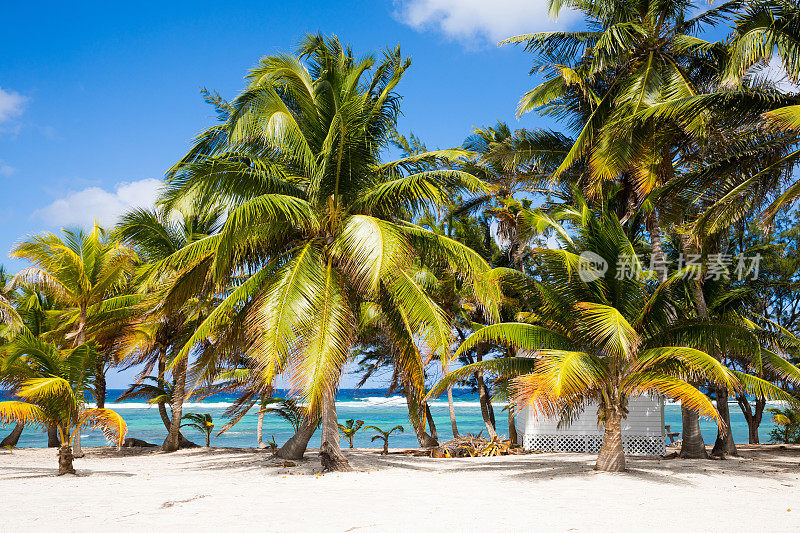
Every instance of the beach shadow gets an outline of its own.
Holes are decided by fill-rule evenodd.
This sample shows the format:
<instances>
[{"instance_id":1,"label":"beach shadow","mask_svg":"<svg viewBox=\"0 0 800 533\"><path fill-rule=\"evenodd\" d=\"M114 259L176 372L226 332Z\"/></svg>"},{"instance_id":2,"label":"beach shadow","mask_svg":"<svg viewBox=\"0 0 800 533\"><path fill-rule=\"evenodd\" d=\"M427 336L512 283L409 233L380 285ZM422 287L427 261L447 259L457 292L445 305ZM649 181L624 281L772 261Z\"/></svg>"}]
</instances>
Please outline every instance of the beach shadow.
<instances>
[{"instance_id":1,"label":"beach shadow","mask_svg":"<svg viewBox=\"0 0 800 533\"><path fill-rule=\"evenodd\" d=\"M4 466L0 468L0 480L5 479L13 480L24 479L49 478L57 478L58 468L13 467L11 466ZM119 471L97 470L91 470L77 467L75 477L107 476L114 477L134 477L137 475L132 473ZM69 477L64 478L69 480Z\"/></svg>"}]
</instances>

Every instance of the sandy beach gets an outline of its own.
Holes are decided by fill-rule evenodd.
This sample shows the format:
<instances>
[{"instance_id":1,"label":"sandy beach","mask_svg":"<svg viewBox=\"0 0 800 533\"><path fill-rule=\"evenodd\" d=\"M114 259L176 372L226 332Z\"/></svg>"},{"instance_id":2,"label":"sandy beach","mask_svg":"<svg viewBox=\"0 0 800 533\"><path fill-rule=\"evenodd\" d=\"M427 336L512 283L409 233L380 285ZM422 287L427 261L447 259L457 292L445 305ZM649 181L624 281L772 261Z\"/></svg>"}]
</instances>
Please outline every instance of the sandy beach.
<instances>
[{"instance_id":1,"label":"sandy beach","mask_svg":"<svg viewBox=\"0 0 800 533\"><path fill-rule=\"evenodd\" d=\"M742 446L742 458L711 461L648 459L629 459L629 472L618 474L594 472L594 456L582 454L535 454L489 458L433 459L396 453L381 457L375 450L347 450L348 455L357 472L322 474L314 450L295 466L287 466L262 450L221 448L186 450L170 454L137 450L87 449L86 457L75 461L79 476L57 477L54 449L20 449L0 454L0 490L7 495L0 504L0 531L82 531L93 530L140 531L147 528L176 531L200 531L236 529L251 531L635 531L800 531L800 447Z\"/></svg>"}]
</instances>

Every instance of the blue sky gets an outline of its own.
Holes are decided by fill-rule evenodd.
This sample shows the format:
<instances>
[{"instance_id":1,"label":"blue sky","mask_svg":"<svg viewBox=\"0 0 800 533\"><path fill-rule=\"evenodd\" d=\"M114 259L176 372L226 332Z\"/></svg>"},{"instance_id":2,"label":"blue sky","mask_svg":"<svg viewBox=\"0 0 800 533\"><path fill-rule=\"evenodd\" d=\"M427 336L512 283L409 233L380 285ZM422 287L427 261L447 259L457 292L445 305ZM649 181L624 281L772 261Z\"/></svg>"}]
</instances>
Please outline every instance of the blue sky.
<instances>
[{"instance_id":1,"label":"blue sky","mask_svg":"<svg viewBox=\"0 0 800 533\"><path fill-rule=\"evenodd\" d=\"M544 0L412 0L399 2L385 1L337 2L173 2L61 2L11 3L3 7L6 23L0 37L0 157L0 249L6 250L5 266L13 272L25 265L7 257L7 252L22 235L68 226L91 224L95 218L108 225L127 208L151 203L164 171L186 151L193 136L212 121L213 112L203 101L198 91L204 86L232 99L243 86L243 75L264 55L292 50L306 32L336 34L361 54L400 44L405 54L413 56L413 65L398 90L404 96L400 129L417 133L431 147L458 146L475 126L491 125L498 119L507 120L514 128L538 125L534 115L517 120L514 111L518 98L534 83L528 75L531 60L517 47L498 48L495 42L509 35L565 26L570 20L555 22L547 17ZM110 387L126 386L130 374L111 374Z\"/></svg>"}]
</instances>

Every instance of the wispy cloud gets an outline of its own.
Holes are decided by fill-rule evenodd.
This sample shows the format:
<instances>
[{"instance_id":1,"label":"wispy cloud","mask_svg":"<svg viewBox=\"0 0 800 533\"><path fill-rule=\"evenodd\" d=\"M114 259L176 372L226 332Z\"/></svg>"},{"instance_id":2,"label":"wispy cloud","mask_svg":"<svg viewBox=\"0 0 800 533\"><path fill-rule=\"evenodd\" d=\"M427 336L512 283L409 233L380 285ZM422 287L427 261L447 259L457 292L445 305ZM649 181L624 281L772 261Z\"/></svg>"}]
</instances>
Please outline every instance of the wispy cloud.
<instances>
[{"instance_id":1,"label":"wispy cloud","mask_svg":"<svg viewBox=\"0 0 800 533\"><path fill-rule=\"evenodd\" d=\"M4 161L0 159L0 177L10 177L16 170L16 169Z\"/></svg>"},{"instance_id":2,"label":"wispy cloud","mask_svg":"<svg viewBox=\"0 0 800 533\"><path fill-rule=\"evenodd\" d=\"M152 206L157 197L158 191L163 182L157 179L150 178L137 181L118 183L112 191L97 187L91 187L78 191L70 193L56 200L49 205L34 212L33 216L51 225L60 227L71 226L88 226L97 221L104 226L109 226L115 223L121 214L133 208Z\"/></svg>"},{"instance_id":3,"label":"wispy cloud","mask_svg":"<svg viewBox=\"0 0 800 533\"><path fill-rule=\"evenodd\" d=\"M495 43L501 40L518 34L549 30L563 26L574 14L564 11L557 22L548 15L548 0L397 0L395 4L396 8L396 18L418 30L435 29L454 39L465 41L489 41Z\"/></svg>"},{"instance_id":4,"label":"wispy cloud","mask_svg":"<svg viewBox=\"0 0 800 533\"><path fill-rule=\"evenodd\" d=\"M14 91L7 91L0 87L0 123L8 121L21 115L28 100L28 98Z\"/></svg>"}]
</instances>

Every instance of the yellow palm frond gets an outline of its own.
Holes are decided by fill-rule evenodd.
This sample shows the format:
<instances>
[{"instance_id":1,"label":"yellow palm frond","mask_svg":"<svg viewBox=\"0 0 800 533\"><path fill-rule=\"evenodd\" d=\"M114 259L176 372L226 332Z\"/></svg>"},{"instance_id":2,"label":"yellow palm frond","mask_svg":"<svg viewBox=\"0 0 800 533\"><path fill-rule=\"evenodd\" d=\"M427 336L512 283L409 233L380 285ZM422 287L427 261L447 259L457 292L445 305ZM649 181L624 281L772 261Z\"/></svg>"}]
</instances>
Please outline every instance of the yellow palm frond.
<instances>
[{"instance_id":1,"label":"yellow palm frond","mask_svg":"<svg viewBox=\"0 0 800 533\"><path fill-rule=\"evenodd\" d=\"M586 326L586 332L597 340L604 353L614 356L619 356L627 358L631 356L640 342L640 337L629 323L616 308L598 303L588 302L581 302L576 305Z\"/></svg>"},{"instance_id":2,"label":"yellow palm frond","mask_svg":"<svg viewBox=\"0 0 800 533\"><path fill-rule=\"evenodd\" d=\"M104 436L111 442L121 447L124 442L127 431L127 425L121 416L113 410L101 408L86 409L79 415L76 429L73 433L73 437L80 431L82 426L87 423L93 428L100 429Z\"/></svg>"},{"instance_id":3,"label":"yellow palm frond","mask_svg":"<svg viewBox=\"0 0 800 533\"><path fill-rule=\"evenodd\" d=\"M31 426L46 427L52 422L40 407L30 403L18 401L5 401L0 403L0 425L11 423L20 423Z\"/></svg>"},{"instance_id":4,"label":"yellow palm frond","mask_svg":"<svg viewBox=\"0 0 800 533\"><path fill-rule=\"evenodd\" d=\"M48 400L59 398L66 400L74 400L73 392L69 382L62 378L53 376L46 378L35 378L26 380L16 394L22 398L35 401Z\"/></svg>"},{"instance_id":5,"label":"yellow palm frond","mask_svg":"<svg viewBox=\"0 0 800 533\"><path fill-rule=\"evenodd\" d=\"M690 384L674 376L647 371L629 374L623 382L623 390L629 396L634 396L646 394L659 394L681 402L683 406L696 412L701 416L715 421L720 428L724 428L724 423L717 410L706 395Z\"/></svg>"}]
</instances>

